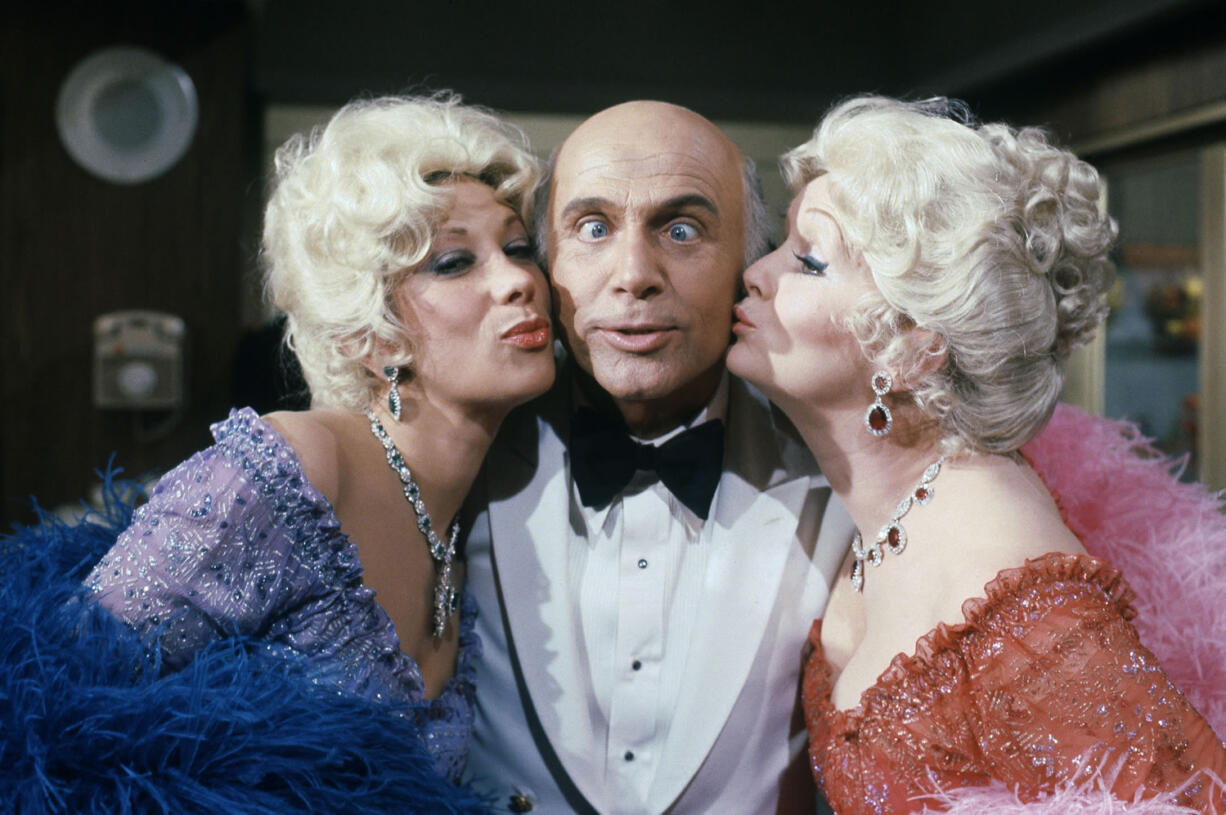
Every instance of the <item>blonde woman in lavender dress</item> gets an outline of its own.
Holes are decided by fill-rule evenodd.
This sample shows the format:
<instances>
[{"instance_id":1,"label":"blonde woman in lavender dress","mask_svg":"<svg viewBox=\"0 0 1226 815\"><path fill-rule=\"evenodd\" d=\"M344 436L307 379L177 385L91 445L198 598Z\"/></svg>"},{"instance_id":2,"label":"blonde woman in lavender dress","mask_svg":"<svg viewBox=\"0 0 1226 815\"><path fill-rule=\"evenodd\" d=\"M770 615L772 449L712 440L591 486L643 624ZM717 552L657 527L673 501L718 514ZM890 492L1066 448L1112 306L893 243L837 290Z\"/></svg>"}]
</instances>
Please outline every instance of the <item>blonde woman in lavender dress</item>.
<instances>
[{"instance_id":1,"label":"blonde woman in lavender dress","mask_svg":"<svg viewBox=\"0 0 1226 815\"><path fill-rule=\"evenodd\" d=\"M465 597L463 554L455 551L457 513L503 418L513 407L547 390L554 376L548 293L526 226L539 170L520 133L487 113L443 95L427 98L385 98L349 104L309 137L292 139L277 153L276 184L265 213L264 256L271 302L287 315L287 334L311 389L312 409L259 416L245 407L212 427L216 443L170 471L87 581L99 603L129 624L156 637L167 669L181 668L208 642L237 633L303 656L337 691L410 706L420 712L421 732L438 772L455 782L463 768L472 721L475 606Z\"/></svg>"}]
</instances>

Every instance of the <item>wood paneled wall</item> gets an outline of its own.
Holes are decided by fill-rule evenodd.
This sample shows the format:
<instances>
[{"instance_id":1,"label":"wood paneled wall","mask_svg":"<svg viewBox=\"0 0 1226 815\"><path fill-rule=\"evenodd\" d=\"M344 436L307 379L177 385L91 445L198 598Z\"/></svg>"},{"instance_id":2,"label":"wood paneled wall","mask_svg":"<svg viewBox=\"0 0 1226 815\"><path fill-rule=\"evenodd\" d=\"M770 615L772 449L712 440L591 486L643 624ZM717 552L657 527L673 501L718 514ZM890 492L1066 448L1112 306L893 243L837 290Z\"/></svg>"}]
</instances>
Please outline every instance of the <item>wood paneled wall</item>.
<instances>
[{"instance_id":1,"label":"wood paneled wall","mask_svg":"<svg viewBox=\"0 0 1226 815\"><path fill-rule=\"evenodd\" d=\"M1074 55L1046 70L1019 74L984 97L980 114L989 121L997 116L1018 124L1042 124L1053 130L1059 139L1096 163L1120 153L1163 151L1172 143L1188 146L1218 141L1226 130L1226 4L1212 3L1181 22L1176 30L1167 30L1147 40L1143 32L1135 39L1093 49L1083 59Z\"/></svg>"},{"instance_id":2,"label":"wood paneled wall","mask_svg":"<svg viewBox=\"0 0 1226 815\"><path fill-rule=\"evenodd\" d=\"M168 467L208 442L207 423L224 415L230 397L230 367L239 332L240 283L252 261L242 239L249 199L258 142L247 107L248 36L243 5L210 0L206 2L80 4L76 3L20 4L0 13L0 311L0 517L5 523L32 517L22 502L31 494L47 507L81 498L112 452L130 475ZM78 61L99 48L122 44L150 48L189 72L199 94L200 122L193 144L180 162L160 177L135 185L118 185L94 178L72 160L59 142L53 113L60 83ZM138 427L164 417L94 409L91 402L92 322L100 313L129 308L164 310L184 317L190 334L188 409L173 431L156 440L142 440Z\"/></svg>"}]
</instances>

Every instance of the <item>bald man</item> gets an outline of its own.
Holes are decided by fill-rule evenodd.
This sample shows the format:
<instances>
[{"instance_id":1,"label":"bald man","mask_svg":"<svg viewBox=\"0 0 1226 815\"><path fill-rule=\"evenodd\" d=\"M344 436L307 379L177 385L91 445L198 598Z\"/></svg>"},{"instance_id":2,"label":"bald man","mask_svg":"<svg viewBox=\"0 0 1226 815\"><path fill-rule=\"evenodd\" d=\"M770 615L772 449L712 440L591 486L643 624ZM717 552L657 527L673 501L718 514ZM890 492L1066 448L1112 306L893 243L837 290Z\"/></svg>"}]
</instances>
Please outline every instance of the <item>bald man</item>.
<instances>
[{"instance_id":1,"label":"bald man","mask_svg":"<svg viewBox=\"0 0 1226 815\"><path fill-rule=\"evenodd\" d=\"M852 524L794 432L758 393L723 369L741 270L766 249L764 208L751 164L715 125L690 110L659 102L631 102L597 113L579 126L555 153L540 232L554 294L558 333L568 352L553 390L506 421L473 496L477 514L467 541L467 589L477 596L484 653L477 671L477 718L468 778L504 811L560 813L812 813L815 804L798 693L802 654L810 624L825 608L829 587L851 538Z\"/></svg>"}]
</instances>

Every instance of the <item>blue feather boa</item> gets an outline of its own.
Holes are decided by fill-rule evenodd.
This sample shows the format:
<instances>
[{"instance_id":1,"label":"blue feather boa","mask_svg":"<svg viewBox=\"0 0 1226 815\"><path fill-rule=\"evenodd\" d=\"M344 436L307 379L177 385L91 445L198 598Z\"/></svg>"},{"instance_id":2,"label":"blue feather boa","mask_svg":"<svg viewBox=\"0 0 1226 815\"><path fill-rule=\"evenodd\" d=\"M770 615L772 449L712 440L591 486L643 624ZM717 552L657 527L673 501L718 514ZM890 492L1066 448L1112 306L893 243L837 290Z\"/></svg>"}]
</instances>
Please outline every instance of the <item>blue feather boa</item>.
<instances>
[{"instance_id":1,"label":"blue feather boa","mask_svg":"<svg viewBox=\"0 0 1226 815\"><path fill-rule=\"evenodd\" d=\"M80 582L130 521L137 490L105 473L103 507L70 524L38 509L39 522L0 539L0 800L22 813L364 813L478 813L486 808L470 790L456 787L436 773L414 725L388 708L312 684L306 660L272 657L238 639L216 643L180 672L162 675L156 653L131 630L89 602Z\"/></svg>"}]
</instances>

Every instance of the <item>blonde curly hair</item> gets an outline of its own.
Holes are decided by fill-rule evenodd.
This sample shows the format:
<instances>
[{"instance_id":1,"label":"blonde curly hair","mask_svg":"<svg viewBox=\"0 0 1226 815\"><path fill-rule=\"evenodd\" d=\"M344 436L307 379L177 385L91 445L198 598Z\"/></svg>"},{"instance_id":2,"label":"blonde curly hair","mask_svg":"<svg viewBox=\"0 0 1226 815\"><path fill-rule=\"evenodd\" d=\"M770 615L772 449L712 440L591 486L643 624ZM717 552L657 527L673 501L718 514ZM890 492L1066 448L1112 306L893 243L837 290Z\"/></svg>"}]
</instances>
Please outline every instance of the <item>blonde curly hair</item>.
<instances>
[{"instance_id":1,"label":"blonde curly hair","mask_svg":"<svg viewBox=\"0 0 1226 815\"><path fill-rule=\"evenodd\" d=\"M275 154L275 186L265 211L262 253L266 290L272 303L287 315L286 340L299 358L315 407L363 408L383 383L361 363L378 349L382 364L404 368L412 362L413 344L395 307L395 294L406 274L428 256L435 231L445 217L453 194L443 182L454 177L472 177L485 183L530 226L535 188L540 178L539 164L521 131L480 108L462 105L458 95L442 93L427 97L384 97L347 103L323 127L292 137Z\"/></svg>"},{"instance_id":2,"label":"blonde curly hair","mask_svg":"<svg viewBox=\"0 0 1226 815\"><path fill-rule=\"evenodd\" d=\"M849 249L866 260L878 292L865 299L847 323L867 357L877 366L902 373L916 405L941 426L943 451L950 456L966 449L996 453L1013 453L1039 432L1049 419L1063 387L1065 362L1071 350L1089 341L1108 311L1106 296L1115 274L1108 255L1117 235L1116 223L1102 210L1104 188L1095 169L1066 150L1053 146L1042 129L973 123L963 105L943 98L914 102L865 95L835 105L820 122L811 139L782 157L784 174L795 193L818 176L828 177L831 201ZM944 364L933 367L930 357L944 354Z\"/></svg>"}]
</instances>

